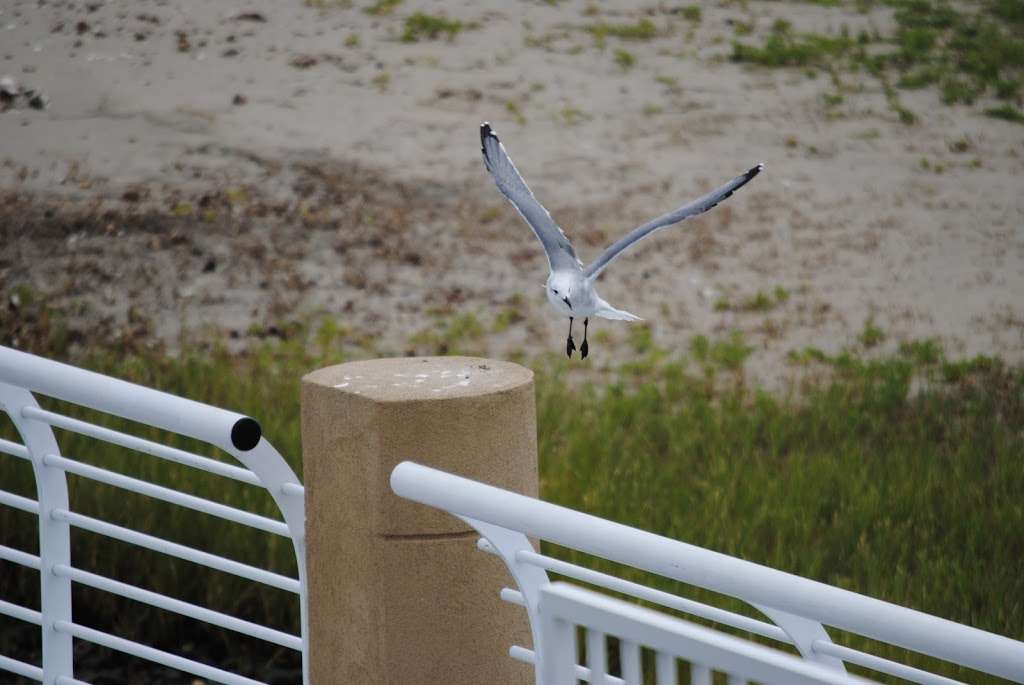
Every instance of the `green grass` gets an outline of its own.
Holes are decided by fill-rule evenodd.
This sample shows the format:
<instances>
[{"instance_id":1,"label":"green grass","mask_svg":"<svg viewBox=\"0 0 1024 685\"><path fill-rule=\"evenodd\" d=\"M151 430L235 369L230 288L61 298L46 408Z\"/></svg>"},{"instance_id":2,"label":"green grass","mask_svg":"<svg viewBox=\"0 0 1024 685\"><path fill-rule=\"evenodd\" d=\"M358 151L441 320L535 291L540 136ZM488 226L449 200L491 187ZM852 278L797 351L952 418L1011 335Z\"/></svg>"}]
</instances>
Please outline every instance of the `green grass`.
<instances>
[{"instance_id":1,"label":"green grass","mask_svg":"<svg viewBox=\"0 0 1024 685\"><path fill-rule=\"evenodd\" d=\"M883 330L875 323L873 318L868 318L865 322L862 330L858 337L858 339L865 348L871 348L875 347L885 340L886 336Z\"/></svg>"},{"instance_id":2,"label":"green grass","mask_svg":"<svg viewBox=\"0 0 1024 685\"><path fill-rule=\"evenodd\" d=\"M624 70L628 70L634 67L636 63L636 57L628 51L623 49L616 49L613 54L615 63Z\"/></svg>"},{"instance_id":3,"label":"green grass","mask_svg":"<svg viewBox=\"0 0 1024 685\"><path fill-rule=\"evenodd\" d=\"M435 40L443 36L451 41L468 26L459 20L452 20L445 17L431 15L421 12L417 12L407 18L404 24L404 30L401 38L402 42L417 42L424 39Z\"/></svg>"},{"instance_id":4,"label":"green grass","mask_svg":"<svg viewBox=\"0 0 1024 685\"><path fill-rule=\"evenodd\" d=\"M837 34L796 33L785 20L777 20L760 44L734 41L731 56L732 60L771 67L827 68L833 75L843 72L862 72L879 79L891 108L904 123L914 123L916 116L900 104L889 83L905 89L936 88L941 101L948 105L972 105L991 95L1011 102L1019 97L1024 79L1024 27L1017 18L1022 12L1016 0L955 5L939 0L886 0L883 4L894 8L895 28L889 36L863 31L854 37L844 26Z\"/></svg>"},{"instance_id":5,"label":"green grass","mask_svg":"<svg viewBox=\"0 0 1024 685\"><path fill-rule=\"evenodd\" d=\"M702 20L702 9L700 5L689 5L681 8L680 14L689 21L695 23L700 23Z\"/></svg>"},{"instance_id":6,"label":"green grass","mask_svg":"<svg viewBox=\"0 0 1024 685\"><path fill-rule=\"evenodd\" d=\"M987 116L1017 123L1024 124L1024 112L1010 104L1000 106L986 109L984 112Z\"/></svg>"},{"instance_id":7,"label":"green grass","mask_svg":"<svg viewBox=\"0 0 1024 685\"><path fill-rule=\"evenodd\" d=\"M518 102L511 100L505 102L506 112L515 120L518 125L525 126L527 122L527 120Z\"/></svg>"},{"instance_id":8,"label":"green grass","mask_svg":"<svg viewBox=\"0 0 1024 685\"><path fill-rule=\"evenodd\" d=\"M790 296L789 290L782 286L776 286L770 293L760 290L736 303L726 298L716 301L714 311L766 312L779 305L783 304L789 300Z\"/></svg>"},{"instance_id":9,"label":"green grass","mask_svg":"<svg viewBox=\"0 0 1024 685\"><path fill-rule=\"evenodd\" d=\"M392 13L404 0L376 0L374 3L364 9L365 13L375 16L383 16Z\"/></svg>"},{"instance_id":10,"label":"green grass","mask_svg":"<svg viewBox=\"0 0 1024 685\"><path fill-rule=\"evenodd\" d=\"M831 356L813 348L791 355L812 377L789 393L769 395L750 385L743 370L752 350L739 332L719 337L696 336L671 351L658 346L648 325L628 327L633 354L597 384L559 357L540 357L529 362L536 374L542 497L560 504L1016 638L1024 638L1024 604L1006 599L1024 596L1020 560L1024 554L1021 455L1024 451L1024 370L987 357L950 361L937 340L906 341L893 356L868 360L851 351ZM19 293L19 314L0 313L0 342L8 343L15 331L26 348L146 385L257 416L267 436L301 475L298 392L300 376L312 369L377 352L370 341L354 348L358 336L328 320L290 328L285 340L261 344L244 354L231 354L219 346L189 345L176 357L146 346L111 343L74 357L57 315L40 307L29 292ZM286 630L298 629L293 598L285 593L252 591L248 584L220 574L194 573L162 558L85 535L73 536L75 564ZM284 573L295 571L287 541L208 520L100 485L71 478L72 508ZM286 650L269 650L167 615L140 613L129 603L97 599L97 593L83 592L75 598L77 620L175 651L185 630L207 654L243 653L242 668L254 674L269 663L287 663ZM269 499L257 490L68 434L59 435L65 454L261 513L273 511ZM483 351L487 330L502 330L519 316L511 308L485 323L471 314L439 319L416 352ZM31 516L0 507L2 543L35 552L38 541ZM4 599L37 607L36 574L5 571ZM23 462L0 456L0 483L15 493L34 496L31 472ZM757 615L733 601L626 569L625 576L704 601ZM0 653L26 653L39 631L14 631L1 625ZM951 667L940 672L972 682L995 682ZM45 405L95 420L92 414L50 402ZM547 553L579 562L578 555L548 546ZM883 647L878 654L904 661L902 650ZM175 444L216 456L209 449L176 439ZM0 421L0 435L13 438L10 426ZM125 422L103 419L102 424L125 429ZM910 656L909 664L932 666L921 657ZM865 640L850 638L849 646L865 648ZM774 302L789 297L776 288ZM622 570L597 561L600 570Z\"/></svg>"},{"instance_id":11,"label":"green grass","mask_svg":"<svg viewBox=\"0 0 1024 685\"><path fill-rule=\"evenodd\" d=\"M601 22L588 25L584 29L593 36L596 44L603 46L609 37L630 41L645 41L653 39L657 33L656 25L648 19L642 19L634 23L611 23Z\"/></svg>"},{"instance_id":12,"label":"green grass","mask_svg":"<svg viewBox=\"0 0 1024 685\"><path fill-rule=\"evenodd\" d=\"M832 59L845 55L854 47L855 42L847 36L830 36L818 34L796 34L788 22L777 19L763 45L759 47L738 41L734 41L731 59L738 62L745 62L772 67L789 67L827 66Z\"/></svg>"}]
</instances>

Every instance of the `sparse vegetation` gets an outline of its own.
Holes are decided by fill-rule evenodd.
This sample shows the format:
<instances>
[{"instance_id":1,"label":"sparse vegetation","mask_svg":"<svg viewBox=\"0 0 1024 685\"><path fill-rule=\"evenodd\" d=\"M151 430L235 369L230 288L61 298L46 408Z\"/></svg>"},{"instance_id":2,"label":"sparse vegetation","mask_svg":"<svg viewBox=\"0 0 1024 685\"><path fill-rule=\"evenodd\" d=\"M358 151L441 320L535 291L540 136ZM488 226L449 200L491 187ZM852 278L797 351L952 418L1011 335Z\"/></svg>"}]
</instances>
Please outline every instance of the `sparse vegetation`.
<instances>
[{"instance_id":1,"label":"sparse vegetation","mask_svg":"<svg viewBox=\"0 0 1024 685\"><path fill-rule=\"evenodd\" d=\"M733 45L732 60L740 62L748 62L772 67L791 66L805 67L810 66L826 67L831 60L844 55L854 47L854 41L847 36L829 36L817 34L795 34L789 22L779 19L773 25L771 31L763 46L759 47L735 41Z\"/></svg>"},{"instance_id":2,"label":"sparse vegetation","mask_svg":"<svg viewBox=\"0 0 1024 685\"><path fill-rule=\"evenodd\" d=\"M956 6L937 0L886 0L895 10L896 29L890 37L864 31L853 37L845 27L836 35L796 33L788 22L778 19L761 45L733 41L732 60L772 67L813 67L830 70L834 75L839 70L861 71L879 78L890 105L904 123L914 123L916 116L900 104L890 83L890 75L895 75L896 87L911 89L937 86L941 100L946 104L972 105L989 93L1009 101L1018 97L1024 77L1024 33L1019 25L1005 18L1016 14L999 3L982 3L976 7Z\"/></svg>"},{"instance_id":3,"label":"sparse vegetation","mask_svg":"<svg viewBox=\"0 0 1024 685\"><path fill-rule=\"evenodd\" d=\"M873 348L885 340L885 333L875 322L873 318L869 317L865 322L862 330L858 337L858 339L865 348Z\"/></svg>"},{"instance_id":4,"label":"sparse vegetation","mask_svg":"<svg viewBox=\"0 0 1024 685\"><path fill-rule=\"evenodd\" d=\"M694 23L700 23L702 19L702 9L700 5L690 5L682 7L680 12L684 19Z\"/></svg>"},{"instance_id":5,"label":"sparse vegetation","mask_svg":"<svg viewBox=\"0 0 1024 685\"><path fill-rule=\"evenodd\" d=\"M663 85L671 91L679 91L679 83L678 78L669 75L659 74L655 76L655 81L660 84Z\"/></svg>"},{"instance_id":6,"label":"sparse vegetation","mask_svg":"<svg viewBox=\"0 0 1024 685\"><path fill-rule=\"evenodd\" d=\"M567 106L562 109L559 114L561 119L566 125L571 126L575 125L591 118L589 114L575 107Z\"/></svg>"},{"instance_id":7,"label":"sparse vegetation","mask_svg":"<svg viewBox=\"0 0 1024 685\"><path fill-rule=\"evenodd\" d=\"M972 146L970 139L965 136L959 138L948 142L947 146L951 153L961 154L970 150Z\"/></svg>"},{"instance_id":8,"label":"sparse vegetation","mask_svg":"<svg viewBox=\"0 0 1024 685\"><path fill-rule=\"evenodd\" d=\"M376 16L383 16L389 14L403 2L403 0L377 0L371 5L367 7L363 10L368 14Z\"/></svg>"},{"instance_id":9,"label":"sparse vegetation","mask_svg":"<svg viewBox=\"0 0 1024 685\"><path fill-rule=\"evenodd\" d=\"M417 12L407 18L404 24L404 30L401 38L403 42L417 42L423 39L436 40L443 35L451 42L466 26L462 21L449 19L445 17L431 15L421 12Z\"/></svg>"},{"instance_id":10,"label":"sparse vegetation","mask_svg":"<svg viewBox=\"0 0 1024 685\"><path fill-rule=\"evenodd\" d=\"M609 37L630 41L644 41L652 39L657 35L657 29L653 22L646 18L634 23L609 23L601 22L586 26L585 30L593 36L596 44L603 46Z\"/></svg>"},{"instance_id":11,"label":"sparse vegetation","mask_svg":"<svg viewBox=\"0 0 1024 685\"><path fill-rule=\"evenodd\" d=\"M1007 104L996 107L986 109L984 112L987 116L1017 123L1024 124L1024 111L1021 110L1011 105Z\"/></svg>"},{"instance_id":12,"label":"sparse vegetation","mask_svg":"<svg viewBox=\"0 0 1024 685\"><path fill-rule=\"evenodd\" d=\"M636 59L634 55L628 51L623 49L616 49L613 54L615 63L624 70L628 70L634 67L636 63Z\"/></svg>"},{"instance_id":13,"label":"sparse vegetation","mask_svg":"<svg viewBox=\"0 0 1024 685\"><path fill-rule=\"evenodd\" d=\"M387 91L391 83L391 76L389 72L385 71L380 71L372 80L373 85L380 91Z\"/></svg>"},{"instance_id":14,"label":"sparse vegetation","mask_svg":"<svg viewBox=\"0 0 1024 685\"><path fill-rule=\"evenodd\" d=\"M782 286L778 286L770 293L760 290L735 304L725 297L715 302L714 309L718 311L763 312L768 311L788 301L790 297L790 291Z\"/></svg>"},{"instance_id":15,"label":"sparse vegetation","mask_svg":"<svg viewBox=\"0 0 1024 685\"><path fill-rule=\"evenodd\" d=\"M505 102L506 112L515 120L518 125L525 126L527 122L527 120L518 102L511 100Z\"/></svg>"}]
</instances>

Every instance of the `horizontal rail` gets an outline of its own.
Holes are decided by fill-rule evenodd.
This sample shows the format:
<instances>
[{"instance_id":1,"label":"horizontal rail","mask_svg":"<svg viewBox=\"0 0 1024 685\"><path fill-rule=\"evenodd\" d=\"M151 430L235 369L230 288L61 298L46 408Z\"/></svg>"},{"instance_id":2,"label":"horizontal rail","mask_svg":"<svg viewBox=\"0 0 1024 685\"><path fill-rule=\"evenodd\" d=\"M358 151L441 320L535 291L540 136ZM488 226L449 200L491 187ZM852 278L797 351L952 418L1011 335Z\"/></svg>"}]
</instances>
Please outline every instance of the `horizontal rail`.
<instances>
[{"instance_id":1,"label":"horizontal rail","mask_svg":"<svg viewBox=\"0 0 1024 685\"><path fill-rule=\"evenodd\" d=\"M0 489L0 503L26 512L38 515L39 511L39 506L37 501L29 498L14 494Z\"/></svg>"},{"instance_id":2,"label":"horizontal rail","mask_svg":"<svg viewBox=\"0 0 1024 685\"><path fill-rule=\"evenodd\" d=\"M53 518L64 521L77 528L173 556L204 566L297 594L301 593L300 582L296 579L176 543L63 509L57 509L52 512Z\"/></svg>"},{"instance_id":3,"label":"horizontal rail","mask_svg":"<svg viewBox=\"0 0 1024 685\"><path fill-rule=\"evenodd\" d=\"M502 588L499 594L500 598L507 603L514 604L525 607L527 602L521 592L510 588Z\"/></svg>"},{"instance_id":4,"label":"horizontal rail","mask_svg":"<svg viewBox=\"0 0 1024 685\"><path fill-rule=\"evenodd\" d=\"M41 561L39 556L35 555L13 548L4 545L0 545L0 559L4 560L37 570L41 569Z\"/></svg>"},{"instance_id":5,"label":"horizontal rail","mask_svg":"<svg viewBox=\"0 0 1024 685\"><path fill-rule=\"evenodd\" d=\"M19 458L28 459L32 458L28 449L28 448L21 444L4 439L0 439L0 452L6 453Z\"/></svg>"},{"instance_id":6,"label":"horizontal rail","mask_svg":"<svg viewBox=\"0 0 1024 685\"><path fill-rule=\"evenodd\" d=\"M78 583L147 604L214 625L299 651L303 648L301 638L290 634L190 603L186 602L86 571L62 564L58 564L53 567L53 573L61 577L66 577Z\"/></svg>"},{"instance_id":7,"label":"horizontal rail","mask_svg":"<svg viewBox=\"0 0 1024 685\"><path fill-rule=\"evenodd\" d=\"M1024 643L863 595L552 504L410 462L402 462L391 473L391 488L400 496L456 514L520 532L576 550L772 608L1006 678L1019 680L1024 672Z\"/></svg>"},{"instance_id":8,"label":"horizontal rail","mask_svg":"<svg viewBox=\"0 0 1024 685\"><path fill-rule=\"evenodd\" d=\"M192 495L127 476L94 466L55 455L50 454L43 456L43 465L60 468L69 473L168 502L237 523L286 537L291 537L287 525L282 522Z\"/></svg>"},{"instance_id":9,"label":"horizontal rail","mask_svg":"<svg viewBox=\"0 0 1024 685\"><path fill-rule=\"evenodd\" d=\"M0 655L0 670L4 670L15 674L41 682L43 679L43 672L42 668L11 658Z\"/></svg>"},{"instance_id":10,"label":"horizontal rail","mask_svg":"<svg viewBox=\"0 0 1024 685\"><path fill-rule=\"evenodd\" d=\"M283 494L293 496L304 496L305 490L304 486L299 483L287 482L282 484L280 489Z\"/></svg>"},{"instance_id":11,"label":"horizontal rail","mask_svg":"<svg viewBox=\"0 0 1024 685\"><path fill-rule=\"evenodd\" d=\"M80 639L189 673L194 675L230 685L267 685L264 683L248 678L161 650L70 622L59 620L54 622L54 629Z\"/></svg>"},{"instance_id":12,"label":"horizontal rail","mask_svg":"<svg viewBox=\"0 0 1024 685\"><path fill-rule=\"evenodd\" d=\"M822 640L816 640L811 644L814 652L830 656L883 673L891 675L924 685L965 685L964 683L922 670Z\"/></svg>"},{"instance_id":13,"label":"horizontal rail","mask_svg":"<svg viewBox=\"0 0 1024 685\"><path fill-rule=\"evenodd\" d=\"M35 407L26 406L20 411L23 417L44 422L55 427L178 463L253 485L262 485L260 479L250 470L131 435Z\"/></svg>"},{"instance_id":14,"label":"horizontal rail","mask_svg":"<svg viewBox=\"0 0 1024 685\"><path fill-rule=\"evenodd\" d=\"M526 664L535 665L536 657L534 651L523 647L513 645L509 650L509 656L513 659ZM587 682L591 682L591 669L582 665L574 664L576 680L581 680ZM627 685L625 680L609 674L605 674L605 682L609 685Z\"/></svg>"},{"instance_id":15,"label":"horizontal rail","mask_svg":"<svg viewBox=\"0 0 1024 685\"><path fill-rule=\"evenodd\" d=\"M250 417L160 391L5 347L0 345L0 381L32 391L211 443L229 451L233 449L248 451L259 443L261 431L258 423Z\"/></svg>"},{"instance_id":16,"label":"horizontal rail","mask_svg":"<svg viewBox=\"0 0 1024 685\"><path fill-rule=\"evenodd\" d=\"M685 613L782 642L792 645L792 641L784 630L775 625L671 594L600 572L595 571L533 552L520 551L516 553L516 561L542 568L546 570L641 599Z\"/></svg>"},{"instance_id":17,"label":"horizontal rail","mask_svg":"<svg viewBox=\"0 0 1024 685\"><path fill-rule=\"evenodd\" d=\"M41 626L42 622L41 612L26 607L2 600L0 600L0 614L2 614L26 622Z\"/></svg>"}]
</instances>

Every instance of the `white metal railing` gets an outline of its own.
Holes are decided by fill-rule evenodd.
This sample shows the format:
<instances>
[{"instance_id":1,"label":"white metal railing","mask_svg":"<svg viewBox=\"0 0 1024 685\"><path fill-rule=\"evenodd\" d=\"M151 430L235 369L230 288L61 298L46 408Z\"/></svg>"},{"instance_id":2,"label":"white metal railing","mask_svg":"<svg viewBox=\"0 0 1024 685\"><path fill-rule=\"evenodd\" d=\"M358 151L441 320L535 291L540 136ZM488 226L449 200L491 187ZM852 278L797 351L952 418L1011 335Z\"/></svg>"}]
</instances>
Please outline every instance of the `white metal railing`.
<instances>
[{"instance_id":1,"label":"white metal railing","mask_svg":"<svg viewBox=\"0 0 1024 685\"><path fill-rule=\"evenodd\" d=\"M821 665L664 614L566 583L553 583L542 589L540 602L543 640L542 652L551 656L544 661L544 682L550 685L575 685L579 679L594 685L641 685L645 682L642 649L655 652L653 672L655 683L675 685L678 681L678 660L689 663L691 683L710 685L714 671L727 675L730 685L745 685L752 680L765 685L867 685L868 681L848 675L840 670ZM577 663L577 628L585 629L586 665ZM609 660L613 648L622 677L610 675ZM618 639L609 649L609 636Z\"/></svg>"},{"instance_id":2,"label":"white metal railing","mask_svg":"<svg viewBox=\"0 0 1024 685\"><path fill-rule=\"evenodd\" d=\"M906 608L586 514L410 462L402 462L391 473L391 488L399 496L444 510L465 521L483 536L477 546L502 558L519 588L503 590L502 599L525 606L528 612L535 651L516 645L509 650L512 657L535 665L538 683L553 685L543 679L546 659L566 656L545 654L541 604L551 572L789 644L806 660L844 674L846 662L926 685L947 685L958 681L831 642L826 625L1024 684L1024 643ZM743 600L771 619L769 623L679 597L537 553L528 536Z\"/></svg>"},{"instance_id":3,"label":"white metal railing","mask_svg":"<svg viewBox=\"0 0 1024 685\"><path fill-rule=\"evenodd\" d=\"M71 685L83 682L74 678L72 638L83 640L218 682L246 684L259 682L212 666L75 623L71 598L72 583L137 601L295 650L302 653L304 683L308 680L308 627L305 584L304 489L292 469L262 434L258 423L249 417L0 346L0 409L10 417L23 442L0 440L0 453L31 461L37 488L36 500L0 489L0 504L39 515L39 556L0 544L0 560L40 571L40 611L0 599L0 614L41 627L42 637L42 665L29 664L10 655L0 655L0 670L50 684ZM70 562L71 529L85 530L297 594L300 611L300 635L293 635L78 568ZM298 578L293 578L164 539L155 534L131 529L69 510L67 473L161 500L292 540L297 562ZM278 508L283 520L271 518L75 460L72 455L61 455L53 429L66 430L267 490ZM240 467L40 408L33 393L51 397L208 443L237 459Z\"/></svg>"}]
</instances>

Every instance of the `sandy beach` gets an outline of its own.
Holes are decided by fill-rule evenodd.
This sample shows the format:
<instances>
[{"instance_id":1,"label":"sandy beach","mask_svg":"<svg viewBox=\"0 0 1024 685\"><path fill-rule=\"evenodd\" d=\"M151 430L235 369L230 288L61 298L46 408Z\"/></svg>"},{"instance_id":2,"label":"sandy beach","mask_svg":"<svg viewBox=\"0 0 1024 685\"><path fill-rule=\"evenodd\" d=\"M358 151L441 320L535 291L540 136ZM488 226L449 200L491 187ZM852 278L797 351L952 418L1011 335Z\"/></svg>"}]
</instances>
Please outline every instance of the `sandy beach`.
<instances>
[{"instance_id":1,"label":"sandy beach","mask_svg":"<svg viewBox=\"0 0 1024 685\"><path fill-rule=\"evenodd\" d=\"M918 123L902 124L876 81L865 74L841 74L846 96L837 103L822 97L835 87L826 73L747 66L728 59L738 24L755 40L782 17L802 32L887 31L892 11L781 3L705 4L697 19L671 4L617 3L613 9L588 3L402 2L377 15L349 3L116 0L89 3L13 0L0 7L0 73L46 95L45 110L17 103L0 115L0 285L7 294L26 286L53 299L79 328L117 331L144 321L147 333L174 346L182 329L222 328L238 346L287 321L324 313L395 353L424 352L421 334L449 317L471 313L485 328L480 344L493 356L560 350L566 324L552 315L541 291L547 263L530 230L496 190L480 159L478 126L489 120L529 184L567 233L585 263L631 227L682 204L761 161L766 171L721 207L643 242L608 269L598 285L603 298L644 318L658 344L682 351L694 334L721 337L738 330L755 349L749 369L770 384L787 374L786 355L810 345L831 353L863 343L866 324L883 332L875 350L892 350L902 341L939 336L950 355L996 354L1019 362L1024 353L1024 125L981 116L977 107L943 105L933 89L900 92ZM601 321L591 326L592 364L613 364L631 356L629 324ZM461 22L460 29L405 42L408 18L420 10ZM645 21L655 29L642 40L599 36L594 26Z\"/></svg>"}]
</instances>

